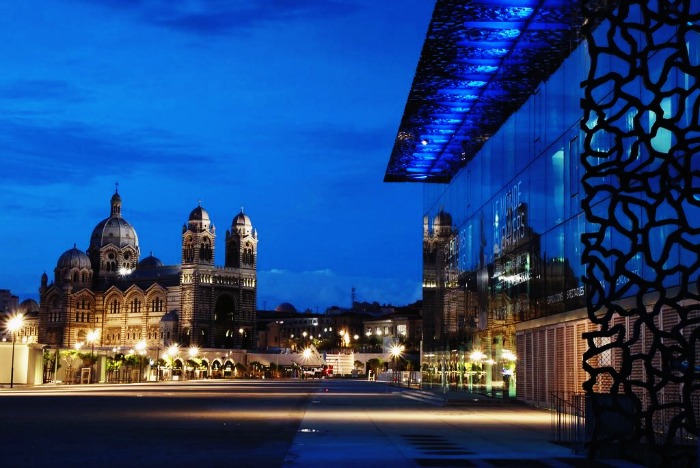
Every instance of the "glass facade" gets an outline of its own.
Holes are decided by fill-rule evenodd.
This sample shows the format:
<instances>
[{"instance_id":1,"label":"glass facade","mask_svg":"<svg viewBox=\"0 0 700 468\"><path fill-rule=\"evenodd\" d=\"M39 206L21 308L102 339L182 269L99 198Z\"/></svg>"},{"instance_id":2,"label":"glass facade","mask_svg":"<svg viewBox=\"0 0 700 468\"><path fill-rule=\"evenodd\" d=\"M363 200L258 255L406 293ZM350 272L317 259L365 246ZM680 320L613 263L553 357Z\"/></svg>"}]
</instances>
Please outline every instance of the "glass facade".
<instances>
[{"instance_id":1,"label":"glass facade","mask_svg":"<svg viewBox=\"0 0 700 468\"><path fill-rule=\"evenodd\" d=\"M691 89L696 80L692 73L666 69L663 48L658 51L658 63L651 59L651 76L664 77L668 95L660 95L639 80L625 83L624 92L630 95L629 101L656 102L655 111L640 115L635 106L625 106L626 100L617 100L609 107L606 118L613 116L636 135L622 140L603 128L593 133L591 144L597 156L582 160L584 138L581 103L584 92L581 83L588 75L589 55L585 44L577 48L562 65L496 133L490 137L476 156L452 178L449 184L424 184L424 349L430 353L441 379L461 383L477 371L487 375L479 379L489 391L506 380L512 369L508 362L517 348L516 331L526 322L549 323L586 317L582 234L601 232L601 225L587 221L582 205L585 199L584 183L618 189L627 182L612 174L593 180L586 178L586 167L608 165L613 151L641 171L656 164L654 154L678 151L674 134L657 123L667 118L687 128L697 125L698 94L675 91ZM621 297L634 295L638 290L624 288L629 276L656 278L658 267L654 259L637 254L625 259L625 265L615 264L616 257L600 258L596 268L619 273L600 280L602 290L621 292ZM635 213L615 208L604 195L589 201L592 211L602 218L614 217L631 227L646 223L643 201ZM698 254L689 255L677 246L668 257L663 283L666 288L679 285L682 268L668 268L695 263ZM674 222L654 228L637 241L648 243L651 251L663 248L665 239L677 230ZM626 76L629 64L610 55L596 65L606 72ZM631 251L629 238L604 230L604 243L623 252ZM693 33L684 38L690 63L700 64L698 48L700 35ZM691 226L700 227L699 195L684 208ZM594 99L603 104L618 83L611 80L608 87L598 85ZM678 29L666 27L654 32L656 40L672 40ZM659 205L656 218L667 210L671 219L677 214L670 206ZM651 190L668 190L650 180ZM635 21L640 12L631 11L627 21ZM696 157L689 165L695 172L700 165ZM637 40L644 44L645 31L640 30ZM692 271L690 281L698 280L698 271ZM646 194L641 189L636 196L643 200ZM596 121L583 123L592 129Z\"/></svg>"}]
</instances>

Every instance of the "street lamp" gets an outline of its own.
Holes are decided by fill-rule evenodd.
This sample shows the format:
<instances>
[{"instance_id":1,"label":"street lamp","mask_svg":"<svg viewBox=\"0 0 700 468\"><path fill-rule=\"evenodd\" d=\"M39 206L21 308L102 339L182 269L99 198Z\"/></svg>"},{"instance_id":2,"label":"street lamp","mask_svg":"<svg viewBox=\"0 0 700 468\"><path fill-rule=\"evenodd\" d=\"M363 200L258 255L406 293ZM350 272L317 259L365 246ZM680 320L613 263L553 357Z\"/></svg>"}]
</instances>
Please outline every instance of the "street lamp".
<instances>
[{"instance_id":1,"label":"street lamp","mask_svg":"<svg viewBox=\"0 0 700 468\"><path fill-rule=\"evenodd\" d=\"M24 318L22 314L18 314L8 320L6 326L7 330L11 332L12 336L12 346L11 369L11 377L10 388L13 388L14 378L14 361L15 351L16 333L23 325L23 320Z\"/></svg>"},{"instance_id":2,"label":"street lamp","mask_svg":"<svg viewBox=\"0 0 700 468\"><path fill-rule=\"evenodd\" d=\"M94 368L94 345L95 343L98 339L99 335L99 331L97 330L93 330L89 332L88 332L86 337L86 341L91 344L91 376L90 380L92 381L92 376L94 371L93 366Z\"/></svg>"},{"instance_id":3,"label":"street lamp","mask_svg":"<svg viewBox=\"0 0 700 468\"><path fill-rule=\"evenodd\" d=\"M396 374L397 360L400 356L404 349L404 345L394 344L390 349L390 353L392 357L392 359L394 363L394 368L392 374L394 378L395 382L399 382L398 377Z\"/></svg>"}]
</instances>

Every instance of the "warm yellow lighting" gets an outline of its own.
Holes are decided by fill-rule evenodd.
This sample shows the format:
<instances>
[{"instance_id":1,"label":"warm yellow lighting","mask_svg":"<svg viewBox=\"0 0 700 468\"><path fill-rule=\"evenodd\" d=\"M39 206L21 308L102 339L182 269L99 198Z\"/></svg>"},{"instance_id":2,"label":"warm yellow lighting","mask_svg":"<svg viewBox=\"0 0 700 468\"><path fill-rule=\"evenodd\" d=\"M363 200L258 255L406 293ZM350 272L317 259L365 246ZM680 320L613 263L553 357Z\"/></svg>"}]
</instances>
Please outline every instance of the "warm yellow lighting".
<instances>
[{"instance_id":1,"label":"warm yellow lighting","mask_svg":"<svg viewBox=\"0 0 700 468\"><path fill-rule=\"evenodd\" d=\"M99 338L99 331L97 330L93 330L89 332L88 332L86 337L86 341L89 343L94 344Z\"/></svg>"},{"instance_id":2,"label":"warm yellow lighting","mask_svg":"<svg viewBox=\"0 0 700 468\"><path fill-rule=\"evenodd\" d=\"M145 352L147 345L147 344L144 340L140 340L134 347L135 349L139 354L143 354Z\"/></svg>"},{"instance_id":3,"label":"warm yellow lighting","mask_svg":"<svg viewBox=\"0 0 700 468\"><path fill-rule=\"evenodd\" d=\"M470 360L475 361L479 361L483 360L486 356L483 352L476 350L477 351L473 351L470 355Z\"/></svg>"},{"instance_id":4,"label":"warm yellow lighting","mask_svg":"<svg viewBox=\"0 0 700 468\"><path fill-rule=\"evenodd\" d=\"M312 353L312 350L309 348L305 348L302 353L303 358L306 360L307 360L311 357Z\"/></svg>"},{"instance_id":5,"label":"warm yellow lighting","mask_svg":"<svg viewBox=\"0 0 700 468\"><path fill-rule=\"evenodd\" d=\"M179 346L176 344L172 344L167 350L167 354L172 358L173 358L178 355L179 351Z\"/></svg>"},{"instance_id":6,"label":"warm yellow lighting","mask_svg":"<svg viewBox=\"0 0 700 468\"><path fill-rule=\"evenodd\" d=\"M503 359L509 361L516 361L517 359L516 355L511 351L509 350L504 349L501 354L502 358Z\"/></svg>"},{"instance_id":7,"label":"warm yellow lighting","mask_svg":"<svg viewBox=\"0 0 700 468\"><path fill-rule=\"evenodd\" d=\"M23 322L24 318L22 314L18 314L11 318L7 321L6 328L9 332L14 333L19 330L23 326Z\"/></svg>"},{"instance_id":8,"label":"warm yellow lighting","mask_svg":"<svg viewBox=\"0 0 700 468\"><path fill-rule=\"evenodd\" d=\"M192 346L194 347L190 347L188 351L188 354L190 358L194 358L198 355L199 351L199 349L200 348Z\"/></svg>"},{"instance_id":9,"label":"warm yellow lighting","mask_svg":"<svg viewBox=\"0 0 700 468\"><path fill-rule=\"evenodd\" d=\"M400 356L404 350L404 346L402 345L394 344L390 349L390 353L392 357L396 358Z\"/></svg>"}]
</instances>

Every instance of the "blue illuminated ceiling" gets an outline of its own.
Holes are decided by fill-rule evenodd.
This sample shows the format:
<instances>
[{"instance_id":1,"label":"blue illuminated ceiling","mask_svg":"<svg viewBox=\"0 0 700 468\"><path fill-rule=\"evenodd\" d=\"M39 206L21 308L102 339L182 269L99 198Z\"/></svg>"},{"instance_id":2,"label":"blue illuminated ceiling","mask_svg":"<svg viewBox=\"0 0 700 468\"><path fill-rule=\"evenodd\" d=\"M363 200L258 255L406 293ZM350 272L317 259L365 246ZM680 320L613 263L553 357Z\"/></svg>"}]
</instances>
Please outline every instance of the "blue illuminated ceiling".
<instances>
[{"instance_id":1,"label":"blue illuminated ceiling","mask_svg":"<svg viewBox=\"0 0 700 468\"><path fill-rule=\"evenodd\" d=\"M437 0L433 15L384 179L388 182L446 182L475 155L484 143L560 65L581 40L579 32L582 23L581 0L495 0L491 1Z\"/></svg>"}]
</instances>

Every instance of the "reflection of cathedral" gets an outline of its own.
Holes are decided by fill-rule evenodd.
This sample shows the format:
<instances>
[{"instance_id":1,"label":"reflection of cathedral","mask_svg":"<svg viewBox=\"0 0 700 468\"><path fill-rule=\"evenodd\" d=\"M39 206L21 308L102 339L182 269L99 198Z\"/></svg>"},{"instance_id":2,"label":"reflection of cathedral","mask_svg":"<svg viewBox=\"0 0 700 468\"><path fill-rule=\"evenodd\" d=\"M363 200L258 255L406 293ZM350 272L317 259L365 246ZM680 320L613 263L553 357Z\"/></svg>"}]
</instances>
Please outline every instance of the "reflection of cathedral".
<instances>
[{"instance_id":1,"label":"reflection of cathedral","mask_svg":"<svg viewBox=\"0 0 700 468\"><path fill-rule=\"evenodd\" d=\"M256 345L255 336L257 236L248 216L241 211L232 221L231 230L226 232L225 267L215 267L215 229L206 210L199 206L191 211L187 224L182 227L182 261L180 265L165 266L153 254L139 261L140 248L135 229L121 215L121 196L115 192L111 199L111 214L94 228L86 253L74 247L61 255L55 269L54 281L49 283L46 273L41 278L40 299L39 342L54 346L71 347L86 341L89 331L98 330L100 339L94 346L131 348L140 341L153 348L176 343L182 346L253 349Z\"/></svg>"}]
</instances>

